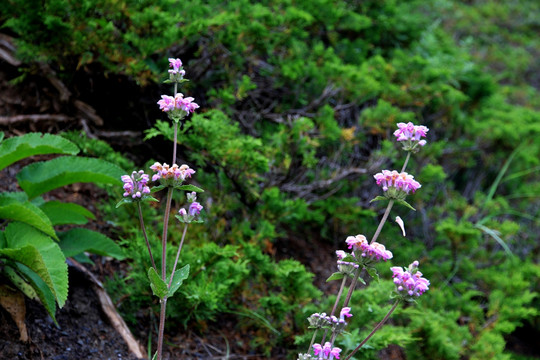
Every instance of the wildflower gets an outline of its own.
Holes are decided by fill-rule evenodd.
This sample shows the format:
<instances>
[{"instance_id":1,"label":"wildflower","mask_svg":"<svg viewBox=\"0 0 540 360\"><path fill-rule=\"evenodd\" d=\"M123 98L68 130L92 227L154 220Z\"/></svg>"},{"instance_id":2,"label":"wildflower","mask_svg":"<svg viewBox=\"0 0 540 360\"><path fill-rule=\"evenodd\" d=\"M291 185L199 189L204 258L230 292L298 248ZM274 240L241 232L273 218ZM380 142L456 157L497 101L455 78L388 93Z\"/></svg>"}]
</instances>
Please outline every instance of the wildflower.
<instances>
[{"instance_id":1,"label":"wildflower","mask_svg":"<svg viewBox=\"0 0 540 360\"><path fill-rule=\"evenodd\" d=\"M176 163L171 166L165 163L163 165L157 161L149 168L155 172L156 172L152 177L152 181L160 180L163 185L169 185L173 182L182 182L186 179L191 177L196 171L188 167L190 166L184 164L179 167ZM165 184L162 183L165 182Z\"/></svg>"},{"instance_id":2,"label":"wildflower","mask_svg":"<svg viewBox=\"0 0 540 360\"><path fill-rule=\"evenodd\" d=\"M365 262L372 261L386 260L390 259L394 256L390 251L386 249L384 245L377 242L368 243L367 238L363 235L359 235L355 236L351 236L347 237L346 242L349 246L349 249L353 249L356 253L357 250L361 255Z\"/></svg>"},{"instance_id":3,"label":"wildflower","mask_svg":"<svg viewBox=\"0 0 540 360\"><path fill-rule=\"evenodd\" d=\"M187 198L187 199L189 202L193 202L197 199L197 195L194 191L186 194Z\"/></svg>"},{"instance_id":4,"label":"wildflower","mask_svg":"<svg viewBox=\"0 0 540 360\"><path fill-rule=\"evenodd\" d=\"M381 186L387 198L403 200L411 191L414 192L421 187L421 184L415 180L413 176L405 172L398 173L396 170L391 171L387 170L382 170L382 172L374 175L377 185Z\"/></svg>"},{"instance_id":5,"label":"wildflower","mask_svg":"<svg viewBox=\"0 0 540 360\"><path fill-rule=\"evenodd\" d=\"M410 264L408 268L392 267L391 270L393 273L393 280L396 285L396 289L399 294L403 296L404 295L410 297L418 297L422 294L429 289L430 282L426 279L421 276L423 275L418 269L419 261L415 261Z\"/></svg>"},{"instance_id":6,"label":"wildflower","mask_svg":"<svg viewBox=\"0 0 540 360\"><path fill-rule=\"evenodd\" d=\"M422 125L415 125L411 122L407 123L397 123L398 129L393 133L397 137L397 141L403 142L403 150L408 151L416 152L419 150L419 146L422 147L426 144L426 140L421 140L421 137L426 137L426 135L429 130L428 128Z\"/></svg>"},{"instance_id":7,"label":"wildflower","mask_svg":"<svg viewBox=\"0 0 540 360\"><path fill-rule=\"evenodd\" d=\"M174 97L166 95L162 95L160 100L157 103L162 111L167 112L171 119L182 119L187 115L194 112L200 106L195 103L193 97L184 97L182 93L177 93Z\"/></svg>"},{"instance_id":8,"label":"wildflower","mask_svg":"<svg viewBox=\"0 0 540 360\"><path fill-rule=\"evenodd\" d=\"M193 202L189 207L189 215L193 216L194 217L200 214L200 212L203 208L204 207L197 202Z\"/></svg>"},{"instance_id":9,"label":"wildflower","mask_svg":"<svg viewBox=\"0 0 540 360\"><path fill-rule=\"evenodd\" d=\"M323 347L321 344L317 344L317 343L313 345L314 354L320 358L318 359L327 359L334 358L339 359L339 355L342 350L340 348L336 347L332 348L332 346L330 342L326 342Z\"/></svg>"},{"instance_id":10,"label":"wildflower","mask_svg":"<svg viewBox=\"0 0 540 360\"><path fill-rule=\"evenodd\" d=\"M184 76L185 76L185 72L182 67L182 62L180 59L176 58L169 58L169 65L172 69L168 70L170 81L175 82L181 82Z\"/></svg>"},{"instance_id":11,"label":"wildflower","mask_svg":"<svg viewBox=\"0 0 540 360\"><path fill-rule=\"evenodd\" d=\"M140 172L133 171L131 176L127 175L123 175L121 178L124 184L123 188L125 192L124 192L123 196L126 197L130 196L134 199L141 199L143 195L151 193L147 184L149 180L149 175L145 174L143 170L138 171Z\"/></svg>"},{"instance_id":12,"label":"wildflower","mask_svg":"<svg viewBox=\"0 0 540 360\"><path fill-rule=\"evenodd\" d=\"M351 308L349 307L345 307L341 309L340 314L340 319L344 319L344 317L351 317L354 315L350 314Z\"/></svg>"}]
</instances>

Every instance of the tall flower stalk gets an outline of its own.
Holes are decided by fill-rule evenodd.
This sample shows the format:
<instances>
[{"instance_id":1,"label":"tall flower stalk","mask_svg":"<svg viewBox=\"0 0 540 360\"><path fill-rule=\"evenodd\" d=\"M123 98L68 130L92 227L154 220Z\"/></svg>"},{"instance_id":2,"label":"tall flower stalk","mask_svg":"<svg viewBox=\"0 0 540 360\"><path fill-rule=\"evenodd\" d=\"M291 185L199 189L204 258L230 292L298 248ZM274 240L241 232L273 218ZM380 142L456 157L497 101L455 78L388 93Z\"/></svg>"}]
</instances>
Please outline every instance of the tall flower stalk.
<instances>
[{"instance_id":1,"label":"tall flower stalk","mask_svg":"<svg viewBox=\"0 0 540 360\"><path fill-rule=\"evenodd\" d=\"M176 271L189 223L203 222L198 218L203 207L197 201L196 192L202 192L203 190L193 185L182 184L196 172L186 164L176 165L178 125L199 107L192 98L177 92L178 85L185 81L184 77L185 73L181 60L170 58L169 62L170 66L168 83L174 83L173 96L163 95L157 103L162 111L166 113L169 118L173 123L174 133L172 155L172 165L156 162L149 168L154 172L151 181L159 183L151 189L147 186L150 177L142 170L121 177L124 183L124 198L118 203L117 207L128 203L137 202L139 220L149 255L152 267L148 269L148 276L153 294L159 298L160 308L157 351L151 359L162 360L163 354L164 331L166 318L166 307L168 299L173 296L189 275L189 264ZM159 201L150 194L167 188L161 240L161 267L159 276L148 238L141 207L141 202ZM188 210L181 208L176 216L177 221L184 223L182 236L171 273L167 272L167 246L173 195L174 190L187 191Z\"/></svg>"},{"instance_id":2,"label":"tall flower stalk","mask_svg":"<svg viewBox=\"0 0 540 360\"><path fill-rule=\"evenodd\" d=\"M315 330L307 352L298 355L298 360L313 359L340 359L341 349L334 346L335 339L344 331L347 324L346 317L352 316L350 302L354 291L359 281L366 284L360 275L365 271L372 277L378 278L377 271L374 266L378 261L387 261L393 257L392 253L381 243L377 241L395 203L415 209L405 201L406 197L421 188L421 184L405 171L412 154L418 152L426 143L425 137L429 129L423 125L418 126L411 123L397 123L398 129L393 133L407 154L401 171L391 170L383 170L374 176L377 185L383 189L383 196L378 196L371 201L389 201L374 234L370 241L363 235L349 236L346 240L350 253L340 250L336 251L338 258L337 264L338 270L326 281L343 279L330 314L322 313L316 313L308 317L309 327ZM399 304L403 301L412 301L429 289L430 282L422 277L422 273L418 269L418 261L414 261L408 268L392 267L393 277L396 286L393 305L385 316L373 329L369 334L345 359L349 359L383 326ZM348 278L351 278L348 290L342 305L339 318L335 315L339 306ZM324 330L320 343L315 343L319 328ZM403 223L400 217L399 223L403 230Z\"/></svg>"}]
</instances>

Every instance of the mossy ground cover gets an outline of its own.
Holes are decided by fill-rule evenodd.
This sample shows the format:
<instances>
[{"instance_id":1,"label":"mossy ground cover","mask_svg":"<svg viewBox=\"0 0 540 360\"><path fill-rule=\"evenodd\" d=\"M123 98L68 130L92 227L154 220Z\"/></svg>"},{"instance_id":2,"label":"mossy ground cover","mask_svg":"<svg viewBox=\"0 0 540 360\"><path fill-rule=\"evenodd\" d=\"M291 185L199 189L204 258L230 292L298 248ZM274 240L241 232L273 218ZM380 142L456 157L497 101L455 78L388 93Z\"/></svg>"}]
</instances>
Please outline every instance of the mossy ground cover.
<instances>
[{"instance_id":1,"label":"mossy ground cover","mask_svg":"<svg viewBox=\"0 0 540 360\"><path fill-rule=\"evenodd\" d=\"M158 70L170 55L183 59L190 80L181 91L195 97L202 108L180 132L181 157L197 170L197 179L208 194L207 225L190 239L185 259L198 274L183 291L186 301L172 306L171 328L191 327L203 331L225 314L239 317L235 331L253 334L247 346L267 354L293 354L297 343L308 341L302 334L312 302L320 303L321 296L304 267L320 268L318 256L297 255L286 249L297 249L295 238L341 248L346 235L372 234L383 206L368 204L378 193L371 176L384 168L398 168L403 164L390 138L397 122L415 121L430 127L429 144L408 167L424 187L414 195L415 213L399 213L407 223L408 240L402 240L398 227L385 229L384 242L394 252L396 265L418 257L433 286L417 306L399 310L391 323L360 356L371 359L388 344L399 343L410 359L517 358L507 343L520 327L538 332L538 273L540 121L538 87L538 6L535 1L492 2L422 1L303 2L193 1L84 1L76 4L63 0L54 0L41 4L18 0L0 11L0 19L15 40L23 66L21 83L37 75L36 61L46 62L73 93L83 94L106 121L130 131L128 118L155 126L146 136L166 148L172 131L155 105L160 93ZM132 224L129 211L113 211L112 202L103 206L118 227L127 253L133 260L128 280L111 280L109 289L119 298L128 296L121 309L128 320L134 321L138 309L149 309L142 238ZM357 305L373 303L341 346L348 349L369 330L387 305L384 280L379 287L355 294ZM126 96L119 93L110 106L91 90L89 78L97 79L94 85L126 83ZM163 161L158 153L146 153L136 164L142 167L145 160ZM111 156L111 151L97 151L97 156ZM381 266L382 277L388 279L389 271ZM139 103L128 97L134 94L142 97ZM147 215L152 217L158 209L150 208Z\"/></svg>"}]
</instances>

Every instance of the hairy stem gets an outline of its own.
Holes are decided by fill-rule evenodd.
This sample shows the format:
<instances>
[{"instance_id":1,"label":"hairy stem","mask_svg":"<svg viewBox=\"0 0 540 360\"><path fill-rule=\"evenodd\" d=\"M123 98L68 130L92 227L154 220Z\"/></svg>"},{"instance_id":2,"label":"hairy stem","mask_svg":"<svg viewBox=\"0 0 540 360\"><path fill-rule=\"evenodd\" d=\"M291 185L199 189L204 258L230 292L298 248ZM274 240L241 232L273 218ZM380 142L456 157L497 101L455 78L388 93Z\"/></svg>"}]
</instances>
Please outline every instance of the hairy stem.
<instances>
[{"instance_id":1,"label":"hairy stem","mask_svg":"<svg viewBox=\"0 0 540 360\"><path fill-rule=\"evenodd\" d=\"M315 341L318 330L319 329L315 329L315 331L312 337L310 344L306 353L310 354L311 352L312 347Z\"/></svg>"},{"instance_id":2,"label":"hairy stem","mask_svg":"<svg viewBox=\"0 0 540 360\"><path fill-rule=\"evenodd\" d=\"M178 262L180 253L183 245L187 230L188 226L187 222L184 227L184 228L180 244L177 252L175 261L173 267L168 286L170 288L172 284L173 278Z\"/></svg>"},{"instance_id":3,"label":"hairy stem","mask_svg":"<svg viewBox=\"0 0 540 360\"><path fill-rule=\"evenodd\" d=\"M164 217L163 231L162 238L162 259L161 270L162 280L166 282L166 247L167 243L168 225L169 220L170 216L171 204L172 200L173 188L172 187L168 187L167 195L165 212Z\"/></svg>"},{"instance_id":4,"label":"hairy stem","mask_svg":"<svg viewBox=\"0 0 540 360\"><path fill-rule=\"evenodd\" d=\"M157 356L157 360L162 360L162 352L164 333L164 329L166 313L166 309L167 297L164 297L160 302L161 306L160 311L160 320L158 337Z\"/></svg>"},{"instance_id":5,"label":"hairy stem","mask_svg":"<svg viewBox=\"0 0 540 360\"><path fill-rule=\"evenodd\" d=\"M401 172L405 172L404 171L407 165L411 155L411 154L410 150L407 154L407 156L405 160L404 164L401 170Z\"/></svg>"},{"instance_id":6,"label":"hairy stem","mask_svg":"<svg viewBox=\"0 0 540 360\"><path fill-rule=\"evenodd\" d=\"M138 211L140 224L143 234L146 244L149 254L152 265L152 266L156 271L157 269L154 259L149 242L146 231L142 212L141 203L137 202L138 207Z\"/></svg>"},{"instance_id":7,"label":"hairy stem","mask_svg":"<svg viewBox=\"0 0 540 360\"><path fill-rule=\"evenodd\" d=\"M400 301L399 299L398 299L382 320L378 323L368 336L343 360L348 360L366 343L375 333L377 331L381 328L391 315L393 312L397 307Z\"/></svg>"},{"instance_id":8,"label":"hairy stem","mask_svg":"<svg viewBox=\"0 0 540 360\"><path fill-rule=\"evenodd\" d=\"M355 273L353 280L349 288L347 295L343 304L343 307L347 307L349 303L357 283L359 277L363 268L358 268Z\"/></svg>"},{"instance_id":9,"label":"hairy stem","mask_svg":"<svg viewBox=\"0 0 540 360\"><path fill-rule=\"evenodd\" d=\"M378 237L389 215L391 209L394 203L394 200L390 200L388 204L382 219L381 220L375 233L370 243L373 243Z\"/></svg>"},{"instance_id":10,"label":"hairy stem","mask_svg":"<svg viewBox=\"0 0 540 360\"><path fill-rule=\"evenodd\" d=\"M347 275L345 275L343 279L339 290L337 295L336 300L332 309L330 316L334 315L338 305L344 289L347 278ZM328 329L326 329L324 333L322 338L321 343L323 343L325 342L328 331Z\"/></svg>"}]
</instances>

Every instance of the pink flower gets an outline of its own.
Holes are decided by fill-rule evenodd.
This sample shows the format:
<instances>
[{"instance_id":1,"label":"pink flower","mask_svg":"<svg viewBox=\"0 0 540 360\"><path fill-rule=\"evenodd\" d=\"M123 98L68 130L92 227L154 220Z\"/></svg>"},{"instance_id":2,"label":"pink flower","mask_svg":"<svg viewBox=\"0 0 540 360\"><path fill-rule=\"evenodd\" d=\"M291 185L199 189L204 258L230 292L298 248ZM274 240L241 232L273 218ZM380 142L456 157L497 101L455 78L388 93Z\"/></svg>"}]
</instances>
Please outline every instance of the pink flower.
<instances>
[{"instance_id":1,"label":"pink flower","mask_svg":"<svg viewBox=\"0 0 540 360\"><path fill-rule=\"evenodd\" d=\"M172 70L178 72L182 66L182 61L178 58L170 58L168 59L170 67L174 69Z\"/></svg>"},{"instance_id":2,"label":"pink flower","mask_svg":"<svg viewBox=\"0 0 540 360\"><path fill-rule=\"evenodd\" d=\"M408 124L402 123L397 124L398 128L393 135L397 137L397 141L408 141L417 142L419 146L424 146L427 142L424 140L420 140L421 137L426 137L426 135L429 130L427 127L420 125L415 125L411 122L407 123Z\"/></svg>"},{"instance_id":3,"label":"pink flower","mask_svg":"<svg viewBox=\"0 0 540 360\"><path fill-rule=\"evenodd\" d=\"M382 170L382 172L374 175L377 185L381 186L385 192L392 187L396 189L405 192L407 195L410 191L414 192L421 187L421 184L415 180L413 176L405 172L398 173L396 170L391 171L387 170Z\"/></svg>"},{"instance_id":4,"label":"pink flower","mask_svg":"<svg viewBox=\"0 0 540 360\"><path fill-rule=\"evenodd\" d=\"M203 209L203 206L201 205L197 202L194 202L190 204L189 209L189 213L191 216L195 216L199 215L201 210Z\"/></svg>"},{"instance_id":5,"label":"pink flower","mask_svg":"<svg viewBox=\"0 0 540 360\"><path fill-rule=\"evenodd\" d=\"M152 181L156 181L161 179L166 180L171 179L177 181L183 181L187 178L191 177L195 172L195 170L191 169L188 165L184 164L179 167L176 163L171 166L165 163L162 166L160 163L156 162L149 168L157 173L152 176Z\"/></svg>"},{"instance_id":6,"label":"pink flower","mask_svg":"<svg viewBox=\"0 0 540 360\"><path fill-rule=\"evenodd\" d=\"M149 176L145 174L143 170L138 171L140 172L133 171L131 175L132 176L126 175L121 176L121 180L124 182L123 188L125 192L124 192L123 196L126 197L130 196L134 199L138 199L142 198L143 194L149 194L150 190L147 184L149 180Z\"/></svg>"},{"instance_id":7,"label":"pink flower","mask_svg":"<svg viewBox=\"0 0 540 360\"><path fill-rule=\"evenodd\" d=\"M351 317L354 315L350 314L351 308L349 307L345 307L341 309L340 314L340 319L344 319L346 317Z\"/></svg>"},{"instance_id":8,"label":"pink flower","mask_svg":"<svg viewBox=\"0 0 540 360\"><path fill-rule=\"evenodd\" d=\"M331 356L337 359L339 359L339 355L342 350L340 348L336 347L332 348L332 346L330 342L326 342L323 347L321 344L314 344L313 347L314 354L315 356L319 356L319 359L329 359L330 357Z\"/></svg>"},{"instance_id":9,"label":"pink flower","mask_svg":"<svg viewBox=\"0 0 540 360\"><path fill-rule=\"evenodd\" d=\"M393 280L396 285L396 290L400 293L405 292L409 296L413 297L414 296L418 297L422 294L429 289L430 282L426 279L421 276L423 275L418 269L418 260L409 265L408 269L403 268L399 267L392 267L391 270L393 273Z\"/></svg>"},{"instance_id":10,"label":"pink flower","mask_svg":"<svg viewBox=\"0 0 540 360\"><path fill-rule=\"evenodd\" d=\"M163 112L168 112L172 111L175 107L175 98L170 96L165 95L161 95L162 99L156 103L160 106L160 110L165 111Z\"/></svg>"},{"instance_id":11,"label":"pink flower","mask_svg":"<svg viewBox=\"0 0 540 360\"><path fill-rule=\"evenodd\" d=\"M348 249L359 249L363 244L367 244L368 243L366 237L363 235L359 235L355 236L348 236L346 240L346 242L348 245Z\"/></svg>"}]
</instances>

